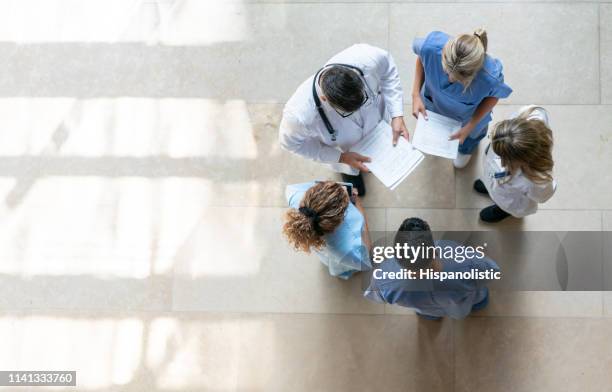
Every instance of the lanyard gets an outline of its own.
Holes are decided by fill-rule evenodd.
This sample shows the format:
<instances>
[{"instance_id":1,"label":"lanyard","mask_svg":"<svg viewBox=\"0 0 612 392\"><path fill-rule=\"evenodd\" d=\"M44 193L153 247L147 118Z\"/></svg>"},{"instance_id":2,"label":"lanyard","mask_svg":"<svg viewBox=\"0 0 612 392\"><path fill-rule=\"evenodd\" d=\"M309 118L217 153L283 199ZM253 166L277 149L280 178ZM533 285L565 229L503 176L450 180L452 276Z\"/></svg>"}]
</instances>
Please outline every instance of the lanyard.
<instances>
[{"instance_id":1,"label":"lanyard","mask_svg":"<svg viewBox=\"0 0 612 392\"><path fill-rule=\"evenodd\" d=\"M508 182L512 179L512 174L509 170L505 170L497 171L497 167L503 168L500 163L492 167L492 174L490 174L490 178L495 179L500 185L504 184ZM484 154L488 156L491 144L488 144ZM500 158L494 158L495 161ZM493 163L489 164L493 166ZM486 158L489 159L491 158Z\"/></svg>"}]
</instances>

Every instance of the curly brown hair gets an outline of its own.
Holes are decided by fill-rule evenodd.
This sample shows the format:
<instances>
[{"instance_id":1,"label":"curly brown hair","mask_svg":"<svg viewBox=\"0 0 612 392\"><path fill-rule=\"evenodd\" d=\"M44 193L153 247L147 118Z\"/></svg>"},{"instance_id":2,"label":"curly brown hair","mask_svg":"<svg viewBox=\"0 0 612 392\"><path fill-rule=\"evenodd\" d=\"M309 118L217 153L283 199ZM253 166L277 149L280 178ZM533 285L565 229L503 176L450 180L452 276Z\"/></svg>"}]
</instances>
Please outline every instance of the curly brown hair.
<instances>
[{"instance_id":1,"label":"curly brown hair","mask_svg":"<svg viewBox=\"0 0 612 392\"><path fill-rule=\"evenodd\" d=\"M283 232L292 246L297 250L309 253L313 249L321 249L325 244L324 235L333 232L343 221L349 202L349 195L341 185L333 181L319 182L307 190L298 209L292 208L286 212Z\"/></svg>"}]
</instances>

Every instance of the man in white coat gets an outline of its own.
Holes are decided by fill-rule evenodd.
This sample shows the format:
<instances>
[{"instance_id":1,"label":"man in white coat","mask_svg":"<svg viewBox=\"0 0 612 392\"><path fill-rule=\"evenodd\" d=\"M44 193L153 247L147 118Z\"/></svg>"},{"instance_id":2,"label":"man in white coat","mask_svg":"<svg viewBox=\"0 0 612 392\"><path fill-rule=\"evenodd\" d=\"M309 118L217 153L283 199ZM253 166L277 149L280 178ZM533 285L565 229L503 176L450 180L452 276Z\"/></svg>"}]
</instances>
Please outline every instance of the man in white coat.
<instances>
[{"instance_id":1,"label":"man in white coat","mask_svg":"<svg viewBox=\"0 0 612 392\"><path fill-rule=\"evenodd\" d=\"M365 188L360 171L368 172L364 162L370 162L369 158L348 150L375 128L380 121L390 122L393 132L393 139L388 142L395 144L400 136L409 137L403 118L403 95L398 72L393 59L387 51L367 44L356 44L342 51L330 59L324 67L301 84L285 106L280 127L279 141L283 148L304 157L331 165L333 170L342 173L343 180L354 184L360 196L365 195Z\"/></svg>"}]
</instances>

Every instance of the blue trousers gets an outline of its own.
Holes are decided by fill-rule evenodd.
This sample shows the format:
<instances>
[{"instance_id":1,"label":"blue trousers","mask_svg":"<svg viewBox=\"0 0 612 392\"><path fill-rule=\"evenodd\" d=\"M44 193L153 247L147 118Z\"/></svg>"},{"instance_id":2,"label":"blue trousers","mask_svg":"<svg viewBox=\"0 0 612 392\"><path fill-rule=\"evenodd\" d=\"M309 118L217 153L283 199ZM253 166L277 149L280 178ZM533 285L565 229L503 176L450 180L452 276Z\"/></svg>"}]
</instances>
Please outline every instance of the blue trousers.
<instances>
[{"instance_id":1,"label":"blue trousers","mask_svg":"<svg viewBox=\"0 0 612 392\"><path fill-rule=\"evenodd\" d=\"M480 141L487 135L488 125L478 131L474 132L474 131L464 140L463 144L460 144L458 149L459 153L464 154L471 154L478 145Z\"/></svg>"}]
</instances>

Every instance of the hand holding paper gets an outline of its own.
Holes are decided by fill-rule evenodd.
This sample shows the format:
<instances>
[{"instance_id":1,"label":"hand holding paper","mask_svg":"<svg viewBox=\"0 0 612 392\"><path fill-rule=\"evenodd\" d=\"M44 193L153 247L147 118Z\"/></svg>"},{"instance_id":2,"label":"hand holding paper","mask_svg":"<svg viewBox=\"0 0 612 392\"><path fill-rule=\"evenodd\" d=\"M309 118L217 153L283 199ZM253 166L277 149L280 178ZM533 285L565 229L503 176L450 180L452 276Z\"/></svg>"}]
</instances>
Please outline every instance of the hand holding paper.
<instances>
[{"instance_id":1,"label":"hand holding paper","mask_svg":"<svg viewBox=\"0 0 612 392\"><path fill-rule=\"evenodd\" d=\"M414 149L410 143L405 138L401 137L397 140L397 145L393 146L391 142L392 130L390 125L383 120L367 136L351 149L351 151L371 158L371 162L366 162L365 165L383 184L391 189L395 189L418 165L424 157L422 153Z\"/></svg>"},{"instance_id":2,"label":"hand holding paper","mask_svg":"<svg viewBox=\"0 0 612 392\"><path fill-rule=\"evenodd\" d=\"M370 158L362 155L355 152L349 152L345 152L341 154L339 162L346 164L358 170L365 172L369 172L369 170L364 163L371 162Z\"/></svg>"},{"instance_id":3,"label":"hand holding paper","mask_svg":"<svg viewBox=\"0 0 612 392\"><path fill-rule=\"evenodd\" d=\"M456 159L458 152L459 140L450 140L452 135L462 128L460 122L427 110L428 119L426 120L420 112L413 140L414 147L425 153L451 159Z\"/></svg>"},{"instance_id":4,"label":"hand holding paper","mask_svg":"<svg viewBox=\"0 0 612 392\"><path fill-rule=\"evenodd\" d=\"M458 140L461 145L469 135L471 132L472 128L467 128L469 127L465 126L461 128L461 129L450 135L449 140Z\"/></svg>"},{"instance_id":5,"label":"hand holding paper","mask_svg":"<svg viewBox=\"0 0 612 392\"><path fill-rule=\"evenodd\" d=\"M393 146L397 145L397 142L400 137L404 137L407 140L409 140L409 133L405 125L403 117L399 116L401 117L396 117L392 119L391 123L391 127L393 132Z\"/></svg>"}]
</instances>

